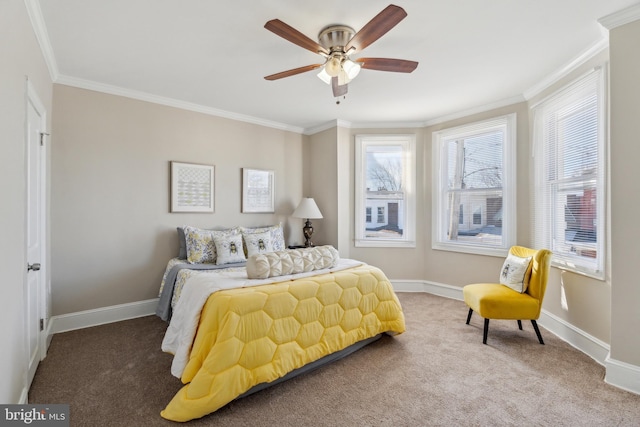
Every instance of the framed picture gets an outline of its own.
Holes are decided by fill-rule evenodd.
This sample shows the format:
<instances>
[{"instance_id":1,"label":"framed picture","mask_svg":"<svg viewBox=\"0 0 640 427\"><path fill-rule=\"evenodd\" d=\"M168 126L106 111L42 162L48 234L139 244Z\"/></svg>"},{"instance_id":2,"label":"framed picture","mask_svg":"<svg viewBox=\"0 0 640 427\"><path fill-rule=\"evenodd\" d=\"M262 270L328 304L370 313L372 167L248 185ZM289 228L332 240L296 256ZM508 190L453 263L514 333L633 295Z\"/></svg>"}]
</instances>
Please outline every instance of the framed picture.
<instances>
[{"instance_id":1,"label":"framed picture","mask_svg":"<svg viewBox=\"0 0 640 427\"><path fill-rule=\"evenodd\" d=\"M274 204L274 171L243 168L242 203L242 213L272 213L275 211Z\"/></svg>"},{"instance_id":2,"label":"framed picture","mask_svg":"<svg viewBox=\"0 0 640 427\"><path fill-rule=\"evenodd\" d=\"M214 212L214 166L171 161L171 212L205 212L210 213Z\"/></svg>"}]
</instances>

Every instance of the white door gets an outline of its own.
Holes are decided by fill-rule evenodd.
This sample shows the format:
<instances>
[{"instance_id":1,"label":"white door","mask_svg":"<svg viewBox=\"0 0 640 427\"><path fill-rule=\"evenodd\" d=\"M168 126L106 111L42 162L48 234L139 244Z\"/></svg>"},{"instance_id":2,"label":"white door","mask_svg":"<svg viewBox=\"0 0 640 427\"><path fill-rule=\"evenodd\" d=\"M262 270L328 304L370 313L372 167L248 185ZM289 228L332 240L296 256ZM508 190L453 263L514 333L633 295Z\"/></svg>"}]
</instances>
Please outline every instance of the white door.
<instances>
[{"instance_id":1,"label":"white door","mask_svg":"<svg viewBox=\"0 0 640 427\"><path fill-rule=\"evenodd\" d=\"M46 200L45 195L46 181L44 148L42 144L43 136L46 132L46 111L28 82L27 89L26 155L27 159L27 221L26 225L27 269L25 285L25 318L26 333L25 337L29 357L27 389L32 381L37 367L45 352L44 336L45 300L47 296L44 285L46 281L43 264L45 251L45 214Z\"/></svg>"}]
</instances>

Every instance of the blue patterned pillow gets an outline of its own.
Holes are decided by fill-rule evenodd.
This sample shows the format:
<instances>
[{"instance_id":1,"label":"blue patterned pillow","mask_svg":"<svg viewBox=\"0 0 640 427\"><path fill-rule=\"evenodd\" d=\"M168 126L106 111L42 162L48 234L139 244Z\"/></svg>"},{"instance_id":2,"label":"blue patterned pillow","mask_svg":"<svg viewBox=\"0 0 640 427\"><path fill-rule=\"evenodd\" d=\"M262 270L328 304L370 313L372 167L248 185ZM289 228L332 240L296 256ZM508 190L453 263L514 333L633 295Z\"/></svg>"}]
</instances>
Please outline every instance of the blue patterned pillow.
<instances>
[{"instance_id":1,"label":"blue patterned pillow","mask_svg":"<svg viewBox=\"0 0 640 427\"><path fill-rule=\"evenodd\" d=\"M183 228L185 236L187 256L187 262L192 264L201 263L216 263L217 257L217 253L214 241L215 236L221 236L236 235L240 237L239 229L235 228L224 230L209 230L199 229L195 227L185 226Z\"/></svg>"}]
</instances>

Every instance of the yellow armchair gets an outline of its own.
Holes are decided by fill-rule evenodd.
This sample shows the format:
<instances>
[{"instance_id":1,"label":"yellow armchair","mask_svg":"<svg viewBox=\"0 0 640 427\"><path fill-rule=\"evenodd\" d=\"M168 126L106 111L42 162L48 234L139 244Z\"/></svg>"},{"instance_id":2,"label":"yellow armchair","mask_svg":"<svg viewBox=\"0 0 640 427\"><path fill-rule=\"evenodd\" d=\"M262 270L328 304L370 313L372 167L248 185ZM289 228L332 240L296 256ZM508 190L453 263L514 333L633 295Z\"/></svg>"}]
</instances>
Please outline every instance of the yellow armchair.
<instances>
[{"instance_id":1,"label":"yellow armchair","mask_svg":"<svg viewBox=\"0 0 640 427\"><path fill-rule=\"evenodd\" d=\"M463 286L463 294L465 303L470 307L467 318L466 324L469 324L474 311L484 318L483 344L486 344L488 331L489 319L496 319L517 320L519 328L522 331L522 320L530 320L537 335L540 344L544 344L543 340L536 322L540 315L543 300L546 289L552 252L545 249L536 250L514 245L510 249L509 253L521 258L532 257L530 275L527 288L523 294L504 285L495 283L480 283Z\"/></svg>"}]
</instances>

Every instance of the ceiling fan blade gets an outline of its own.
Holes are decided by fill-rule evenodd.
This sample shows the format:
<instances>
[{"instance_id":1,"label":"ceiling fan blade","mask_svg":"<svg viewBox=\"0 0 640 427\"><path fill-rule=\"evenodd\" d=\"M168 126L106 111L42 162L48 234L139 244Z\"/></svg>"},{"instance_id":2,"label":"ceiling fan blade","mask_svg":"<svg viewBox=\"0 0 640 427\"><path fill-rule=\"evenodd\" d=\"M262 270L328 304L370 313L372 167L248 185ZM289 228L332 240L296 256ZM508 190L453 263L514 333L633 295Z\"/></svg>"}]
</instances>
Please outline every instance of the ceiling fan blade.
<instances>
[{"instance_id":1,"label":"ceiling fan blade","mask_svg":"<svg viewBox=\"0 0 640 427\"><path fill-rule=\"evenodd\" d=\"M285 39L301 47L316 53L328 54L329 52L322 46L292 27L278 19L274 19L267 22L264 27L268 30Z\"/></svg>"},{"instance_id":2,"label":"ceiling fan blade","mask_svg":"<svg viewBox=\"0 0 640 427\"><path fill-rule=\"evenodd\" d=\"M410 73L416 69L418 65L418 62L414 61L386 58L359 58L354 60L356 62L361 65L362 68L367 69L382 71L395 72Z\"/></svg>"},{"instance_id":3,"label":"ceiling fan blade","mask_svg":"<svg viewBox=\"0 0 640 427\"><path fill-rule=\"evenodd\" d=\"M332 89L334 97L338 97L346 95L348 91L348 86L347 84L341 85L338 84L338 77L332 77Z\"/></svg>"},{"instance_id":4,"label":"ceiling fan blade","mask_svg":"<svg viewBox=\"0 0 640 427\"><path fill-rule=\"evenodd\" d=\"M345 48L345 52L349 52L350 48L354 48L359 51L362 50L380 38L395 26L408 15L402 7L390 5L377 15L371 20L359 31L355 35L349 42Z\"/></svg>"},{"instance_id":5,"label":"ceiling fan blade","mask_svg":"<svg viewBox=\"0 0 640 427\"><path fill-rule=\"evenodd\" d=\"M324 64L312 64L309 65L281 72L263 77L267 80L271 81L299 74L313 70L322 66Z\"/></svg>"}]
</instances>

